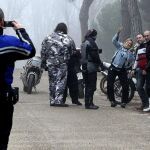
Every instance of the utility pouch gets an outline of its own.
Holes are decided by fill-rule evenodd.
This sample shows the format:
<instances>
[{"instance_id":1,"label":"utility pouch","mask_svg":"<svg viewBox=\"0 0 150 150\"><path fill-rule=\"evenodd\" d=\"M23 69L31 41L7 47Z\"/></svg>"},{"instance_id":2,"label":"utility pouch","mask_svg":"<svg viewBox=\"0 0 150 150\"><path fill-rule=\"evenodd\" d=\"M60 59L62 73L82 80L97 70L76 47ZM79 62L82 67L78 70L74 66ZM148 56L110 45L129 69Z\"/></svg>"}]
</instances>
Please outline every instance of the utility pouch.
<instances>
[{"instance_id":1,"label":"utility pouch","mask_svg":"<svg viewBox=\"0 0 150 150\"><path fill-rule=\"evenodd\" d=\"M19 87L13 87L12 90L12 94L11 92L12 98L12 102L14 106L19 100Z\"/></svg>"}]
</instances>

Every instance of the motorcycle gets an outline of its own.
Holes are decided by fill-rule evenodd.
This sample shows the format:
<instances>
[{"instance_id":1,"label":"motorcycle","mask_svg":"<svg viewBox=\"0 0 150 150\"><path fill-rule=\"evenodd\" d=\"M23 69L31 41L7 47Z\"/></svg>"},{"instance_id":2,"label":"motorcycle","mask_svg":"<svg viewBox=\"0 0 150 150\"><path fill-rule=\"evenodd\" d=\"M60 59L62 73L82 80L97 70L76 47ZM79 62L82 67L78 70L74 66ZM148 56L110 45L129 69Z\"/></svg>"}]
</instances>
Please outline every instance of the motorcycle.
<instances>
[{"instance_id":1,"label":"motorcycle","mask_svg":"<svg viewBox=\"0 0 150 150\"><path fill-rule=\"evenodd\" d=\"M103 64L105 68L105 69L106 70L102 71L101 72L103 76L100 81L100 88L103 93L107 95L107 80L108 70L110 66L110 63L104 62L103 63ZM128 103L133 99L136 89L136 79L135 77L131 77L130 74L131 73L128 73L129 89L129 94ZM114 92L115 98L117 101L121 101L122 93L122 87L120 83L118 76L115 80L114 85Z\"/></svg>"},{"instance_id":2,"label":"motorcycle","mask_svg":"<svg viewBox=\"0 0 150 150\"><path fill-rule=\"evenodd\" d=\"M38 56L36 56L28 60L26 64L23 68L23 72L22 72L20 77L23 83L23 91L29 93L27 94L31 94L32 92L33 86L36 92L36 85L40 83L41 75L42 77L43 69L41 67L41 58Z\"/></svg>"}]
</instances>

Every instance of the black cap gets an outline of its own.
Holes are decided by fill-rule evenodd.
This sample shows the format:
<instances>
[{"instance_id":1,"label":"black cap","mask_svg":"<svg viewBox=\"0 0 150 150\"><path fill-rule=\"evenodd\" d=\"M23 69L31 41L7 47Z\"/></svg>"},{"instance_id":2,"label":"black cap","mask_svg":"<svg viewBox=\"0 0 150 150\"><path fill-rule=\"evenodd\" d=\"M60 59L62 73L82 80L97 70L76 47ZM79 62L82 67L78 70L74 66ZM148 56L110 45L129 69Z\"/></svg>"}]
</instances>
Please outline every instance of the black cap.
<instances>
[{"instance_id":1,"label":"black cap","mask_svg":"<svg viewBox=\"0 0 150 150\"><path fill-rule=\"evenodd\" d=\"M3 18L4 20L4 14L2 9L0 7L0 22Z\"/></svg>"},{"instance_id":2,"label":"black cap","mask_svg":"<svg viewBox=\"0 0 150 150\"><path fill-rule=\"evenodd\" d=\"M92 29L88 30L85 36L85 38L94 37L97 35L97 31L95 29Z\"/></svg>"}]
</instances>

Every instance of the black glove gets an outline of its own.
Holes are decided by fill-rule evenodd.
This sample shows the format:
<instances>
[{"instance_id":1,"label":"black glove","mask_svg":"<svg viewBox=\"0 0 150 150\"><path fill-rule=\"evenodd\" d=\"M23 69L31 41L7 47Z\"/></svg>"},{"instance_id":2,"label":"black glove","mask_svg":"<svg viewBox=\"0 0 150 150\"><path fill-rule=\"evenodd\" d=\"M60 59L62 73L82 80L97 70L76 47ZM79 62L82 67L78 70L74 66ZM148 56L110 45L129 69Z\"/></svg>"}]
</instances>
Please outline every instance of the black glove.
<instances>
[{"instance_id":1,"label":"black glove","mask_svg":"<svg viewBox=\"0 0 150 150\"><path fill-rule=\"evenodd\" d=\"M102 64L104 63L101 63L100 68L101 71L104 71L105 69L104 65Z\"/></svg>"},{"instance_id":2,"label":"black glove","mask_svg":"<svg viewBox=\"0 0 150 150\"><path fill-rule=\"evenodd\" d=\"M87 68L87 64L83 64L82 67L82 73L87 74L88 72Z\"/></svg>"}]
</instances>

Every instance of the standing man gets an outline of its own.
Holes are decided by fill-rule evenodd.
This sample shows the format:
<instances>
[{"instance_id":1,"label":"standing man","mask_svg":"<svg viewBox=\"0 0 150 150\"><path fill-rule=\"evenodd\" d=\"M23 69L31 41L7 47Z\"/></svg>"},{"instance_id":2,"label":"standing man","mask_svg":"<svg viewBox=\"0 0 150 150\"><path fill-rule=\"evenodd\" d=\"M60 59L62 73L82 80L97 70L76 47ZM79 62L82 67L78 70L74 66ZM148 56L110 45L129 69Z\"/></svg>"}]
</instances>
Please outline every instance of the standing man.
<instances>
[{"instance_id":1,"label":"standing man","mask_svg":"<svg viewBox=\"0 0 150 150\"><path fill-rule=\"evenodd\" d=\"M97 45L95 41L97 36L97 31L94 29L90 29L92 30L88 30L85 36L85 38L81 46L81 60L83 73L83 77L85 82L85 108L88 109L98 109L99 107L94 104L93 101L94 92L96 91L97 76L97 72L100 66L103 70L103 65L100 59L99 54L99 50Z\"/></svg>"},{"instance_id":2,"label":"standing man","mask_svg":"<svg viewBox=\"0 0 150 150\"><path fill-rule=\"evenodd\" d=\"M19 23L15 21L9 22L9 23L4 21L4 14L1 8L0 9L0 150L7 150L7 147L9 139L10 131L11 133L13 115L14 107L13 105L15 104L12 93L13 90L11 85L13 81L13 78L14 64L16 60L21 60L30 58L34 56L35 54L35 49L32 42L29 37L26 31ZM7 35L3 35L3 30L8 27L12 26L15 31L18 37L18 38L13 36Z\"/></svg>"},{"instance_id":3,"label":"standing man","mask_svg":"<svg viewBox=\"0 0 150 150\"><path fill-rule=\"evenodd\" d=\"M142 109L144 111L149 111L149 102L147 93L144 87L145 83L147 84L147 73L146 69L148 62L146 51L146 45L144 35L140 34L139 33L136 37L137 44L135 45L138 45L136 49L136 58L133 68L132 74L135 74L136 76L137 81L136 86L137 90L142 102L142 106L139 108ZM147 85L146 86L147 88Z\"/></svg>"},{"instance_id":4,"label":"standing man","mask_svg":"<svg viewBox=\"0 0 150 150\"><path fill-rule=\"evenodd\" d=\"M133 52L131 51L130 50L133 44L133 42L131 38L126 39L124 43L119 42L119 36L122 29L123 28L120 28L113 38L112 41L117 50L112 59L111 64L111 65L108 71L107 82L107 91L108 97L111 103L111 107L115 107L117 104L117 103L114 96L114 83L116 76L118 76L122 87L122 98L121 107L124 109L128 101L129 89L128 81L127 70L128 69L133 65L135 58Z\"/></svg>"},{"instance_id":5,"label":"standing man","mask_svg":"<svg viewBox=\"0 0 150 150\"><path fill-rule=\"evenodd\" d=\"M49 85L50 102L50 106L67 107L68 105L64 103L63 104L63 100L64 92L66 87L68 70L68 62L70 58L71 54L71 51L69 47L70 45L70 39L67 34L67 27L65 23L59 23L52 34L45 38L42 44L41 56L42 60L42 67L44 68L48 67Z\"/></svg>"},{"instance_id":6,"label":"standing man","mask_svg":"<svg viewBox=\"0 0 150 150\"><path fill-rule=\"evenodd\" d=\"M149 105L150 103L150 30L149 32L148 30L144 32L144 35L146 43L145 42L146 46L146 55L147 61L146 70L145 74L146 72L146 90L149 101ZM150 106L144 109L142 110L146 112L149 111L150 111Z\"/></svg>"},{"instance_id":7,"label":"standing man","mask_svg":"<svg viewBox=\"0 0 150 150\"><path fill-rule=\"evenodd\" d=\"M80 63L81 54L79 50L76 49L74 41L70 38L70 44L71 56L68 62L68 70L67 83L66 88L64 94L63 102L65 103L67 95L68 88L69 89L69 93L71 98L72 104L81 105L83 104L79 101L78 96L79 98L78 84L78 80L77 76L76 65L80 66L78 65L81 65L77 63Z\"/></svg>"}]
</instances>

